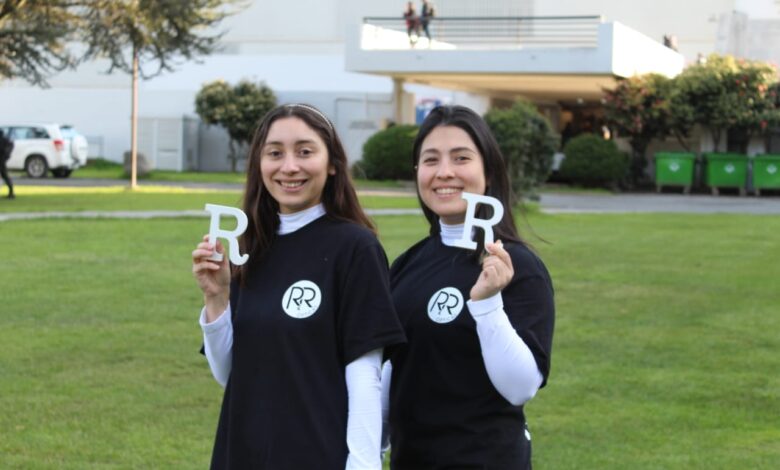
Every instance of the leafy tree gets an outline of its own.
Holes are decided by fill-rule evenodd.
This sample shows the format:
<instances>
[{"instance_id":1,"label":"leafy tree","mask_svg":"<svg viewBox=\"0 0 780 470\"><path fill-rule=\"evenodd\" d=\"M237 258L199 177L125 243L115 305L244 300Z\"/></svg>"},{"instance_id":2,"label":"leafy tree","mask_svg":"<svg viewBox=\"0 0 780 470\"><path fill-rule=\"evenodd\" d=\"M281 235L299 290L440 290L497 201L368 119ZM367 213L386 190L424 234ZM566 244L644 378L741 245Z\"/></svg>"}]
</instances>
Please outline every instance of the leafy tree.
<instances>
[{"instance_id":1,"label":"leafy tree","mask_svg":"<svg viewBox=\"0 0 780 470\"><path fill-rule=\"evenodd\" d=\"M674 128L671 115L670 100L672 81L664 76L657 74L647 74L620 80L614 90L604 90L605 108L605 115L608 125L617 131L619 135L628 137L632 150L629 175L631 184L636 185L641 184L645 178L645 169L647 164L646 151L651 142L656 139L663 139L672 134L676 134L679 138L690 130L684 127Z\"/></svg>"},{"instance_id":2,"label":"leafy tree","mask_svg":"<svg viewBox=\"0 0 780 470\"><path fill-rule=\"evenodd\" d=\"M3 0L0 4L0 78L21 78L35 85L46 86L46 75L63 70L74 65L76 61L65 46L67 39L80 20L68 1L44 0Z\"/></svg>"},{"instance_id":3,"label":"leafy tree","mask_svg":"<svg viewBox=\"0 0 780 470\"><path fill-rule=\"evenodd\" d=\"M778 80L775 69L767 63L741 60L732 57L713 54L707 58L706 62L690 66L674 80L674 87L671 98L672 118L675 126L685 128L698 123L711 131L714 140L715 152L719 150L721 137L730 129L736 129L745 132L748 137L764 132L767 126L767 120L772 118L774 107L769 89L772 84Z\"/></svg>"},{"instance_id":4,"label":"leafy tree","mask_svg":"<svg viewBox=\"0 0 780 470\"><path fill-rule=\"evenodd\" d=\"M776 82L767 88L767 94L766 98L769 104L759 117L759 134L765 135L767 133L777 131L780 127L780 82Z\"/></svg>"},{"instance_id":5,"label":"leafy tree","mask_svg":"<svg viewBox=\"0 0 780 470\"><path fill-rule=\"evenodd\" d=\"M232 171L236 171L236 165L239 158L239 148L249 143L259 120L269 111L275 107L277 100L272 90L263 83L258 84L245 80L232 87L221 79L204 85L196 96L196 112L205 123L219 125L225 128L230 137L230 158Z\"/></svg>"},{"instance_id":6,"label":"leafy tree","mask_svg":"<svg viewBox=\"0 0 780 470\"><path fill-rule=\"evenodd\" d=\"M518 100L509 109L491 109L484 117L486 122L492 131L506 160L513 191L518 195L529 193L546 181L552 171L553 157L559 140L548 122L531 103L523 100Z\"/></svg>"},{"instance_id":7,"label":"leafy tree","mask_svg":"<svg viewBox=\"0 0 780 470\"><path fill-rule=\"evenodd\" d=\"M225 4L236 3L230 0L182 0L170 1L148 0L90 0L86 9L82 12L85 23L83 39L88 46L85 56L89 58L104 58L110 61L108 72L118 70L132 75L131 153L132 157L131 188L136 188L137 122L137 90L139 77L146 79L167 71L172 71L178 58L189 60L208 54L215 49L220 34L204 32L209 28L214 27L230 13Z\"/></svg>"},{"instance_id":8,"label":"leafy tree","mask_svg":"<svg viewBox=\"0 0 780 470\"><path fill-rule=\"evenodd\" d=\"M178 58L191 60L212 52L221 35L217 33L207 34L205 30L216 25L229 14L235 13L227 10L226 5L236 3L232 0L182 0L170 1L148 0L88 0L82 14L85 29L81 37L88 46L86 57L108 59L110 63L108 73L117 70L130 74L137 73L141 78L148 79L166 71L173 71Z\"/></svg>"}]
</instances>

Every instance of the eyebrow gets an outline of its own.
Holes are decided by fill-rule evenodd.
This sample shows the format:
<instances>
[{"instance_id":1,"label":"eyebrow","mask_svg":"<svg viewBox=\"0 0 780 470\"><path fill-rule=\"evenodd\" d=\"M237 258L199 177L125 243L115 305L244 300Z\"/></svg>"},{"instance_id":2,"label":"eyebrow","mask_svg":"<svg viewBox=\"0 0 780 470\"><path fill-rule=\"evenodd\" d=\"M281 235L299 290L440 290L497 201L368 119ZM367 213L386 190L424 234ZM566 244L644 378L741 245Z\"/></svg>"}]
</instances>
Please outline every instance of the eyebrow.
<instances>
[{"instance_id":1,"label":"eyebrow","mask_svg":"<svg viewBox=\"0 0 780 470\"><path fill-rule=\"evenodd\" d=\"M311 139L306 139L302 140L294 141L294 145L302 145L306 144L311 145L317 145L317 142ZM283 142L279 141L269 141L265 143L265 146L272 145L276 145L283 146L284 144Z\"/></svg>"},{"instance_id":2,"label":"eyebrow","mask_svg":"<svg viewBox=\"0 0 780 470\"><path fill-rule=\"evenodd\" d=\"M451 149L449 153L456 153L460 152L467 151L471 153L476 153L478 152L474 149L467 147L459 147ZM428 149L424 149L421 153L434 153L439 154L440 152L438 149L434 148L426 148Z\"/></svg>"}]
</instances>

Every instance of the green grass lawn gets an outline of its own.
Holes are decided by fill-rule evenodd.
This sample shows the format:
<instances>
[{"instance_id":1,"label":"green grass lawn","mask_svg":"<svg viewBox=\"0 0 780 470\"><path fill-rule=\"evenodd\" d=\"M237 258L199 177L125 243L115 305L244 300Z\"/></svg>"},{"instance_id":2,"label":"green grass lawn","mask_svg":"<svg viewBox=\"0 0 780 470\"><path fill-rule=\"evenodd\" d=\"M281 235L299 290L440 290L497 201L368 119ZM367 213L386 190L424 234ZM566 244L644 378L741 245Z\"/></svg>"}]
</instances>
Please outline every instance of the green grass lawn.
<instances>
[{"instance_id":1,"label":"green grass lawn","mask_svg":"<svg viewBox=\"0 0 780 470\"><path fill-rule=\"evenodd\" d=\"M162 170L154 170L149 175L138 178L142 181L206 182L221 183L230 183L243 184L245 180L245 173L217 172L182 172ZM81 179L101 179L130 180L125 174L121 165L113 165L105 164L97 166L91 165L75 170L72 174L70 178Z\"/></svg>"},{"instance_id":2,"label":"green grass lawn","mask_svg":"<svg viewBox=\"0 0 780 470\"><path fill-rule=\"evenodd\" d=\"M149 174L139 179L142 181L224 183L244 184L245 180L245 172L205 172L185 171L181 172L169 170L154 170ZM122 165L102 159L94 159L88 161L87 165L74 171L70 177L77 179L99 179L128 180L129 178L124 172ZM409 186L408 182L391 180L381 181L374 181L359 179L354 182L358 188L385 189L392 189L405 188Z\"/></svg>"},{"instance_id":3,"label":"green grass lawn","mask_svg":"<svg viewBox=\"0 0 780 470\"><path fill-rule=\"evenodd\" d=\"M533 437L535 467L543 469L770 469L780 461L780 262L780 219L771 216L693 215L546 215L531 212L527 221L549 244L533 241L551 271L556 289L557 319L550 382L526 408ZM0 222L2 306L0 310L0 468L49 469L119 468L207 468L222 394L198 351L201 341L197 320L201 299L190 273L190 251L208 227L205 219L150 220L43 220ZM421 216L378 217L382 240L391 259L427 232Z\"/></svg>"},{"instance_id":4,"label":"green grass lawn","mask_svg":"<svg viewBox=\"0 0 780 470\"><path fill-rule=\"evenodd\" d=\"M141 186L135 191L130 191L123 187L85 187L17 186L16 190L17 198L13 200L0 199L0 213L9 212L67 212L90 211L139 210L195 210L204 208L205 203L210 203L234 206L241 206L241 192L237 190L232 191L218 190L203 190L156 186ZM384 196L369 194L360 194L360 201L364 207L373 209L388 208L419 208L417 198L410 195Z\"/></svg>"}]
</instances>

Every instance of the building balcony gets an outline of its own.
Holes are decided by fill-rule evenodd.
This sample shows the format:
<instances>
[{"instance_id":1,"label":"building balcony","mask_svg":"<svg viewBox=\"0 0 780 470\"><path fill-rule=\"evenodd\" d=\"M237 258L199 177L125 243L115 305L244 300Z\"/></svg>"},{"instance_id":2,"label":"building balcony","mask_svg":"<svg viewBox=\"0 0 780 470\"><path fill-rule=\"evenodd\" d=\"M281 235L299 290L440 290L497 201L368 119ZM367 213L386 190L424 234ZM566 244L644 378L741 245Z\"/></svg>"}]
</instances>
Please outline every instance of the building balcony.
<instances>
[{"instance_id":1,"label":"building balcony","mask_svg":"<svg viewBox=\"0 0 780 470\"><path fill-rule=\"evenodd\" d=\"M652 72L672 77L680 73L684 65L684 57L668 47L618 22L605 22L601 16L579 16L575 17L530 17L434 18L429 23L430 41L425 35L421 26L411 42L404 18L365 18L362 23L353 27L347 34L345 57L347 71L389 76L407 82L498 96L522 95L536 100L599 100L605 88L612 88L616 78Z\"/></svg>"}]
</instances>

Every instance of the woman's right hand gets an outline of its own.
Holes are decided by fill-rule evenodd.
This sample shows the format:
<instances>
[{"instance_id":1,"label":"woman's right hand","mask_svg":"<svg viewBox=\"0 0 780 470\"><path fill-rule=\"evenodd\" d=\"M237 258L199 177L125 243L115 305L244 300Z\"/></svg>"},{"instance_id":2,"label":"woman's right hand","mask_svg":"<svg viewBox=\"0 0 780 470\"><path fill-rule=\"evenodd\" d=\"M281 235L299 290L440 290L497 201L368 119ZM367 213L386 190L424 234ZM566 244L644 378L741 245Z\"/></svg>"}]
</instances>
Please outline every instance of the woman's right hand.
<instances>
[{"instance_id":1,"label":"woman's right hand","mask_svg":"<svg viewBox=\"0 0 780 470\"><path fill-rule=\"evenodd\" d=\"M214 246L208 242L208 235L204 235L202 242L198 244L192 255L193 264L192 269L193 274L204 295L207 318L209 322L213 321L226 310L229 304L230 292L230 268L224 247L218 240ZM222 261L218 262L209 259L215 251L223 255Z\"/></svg>"}]
</instances>

